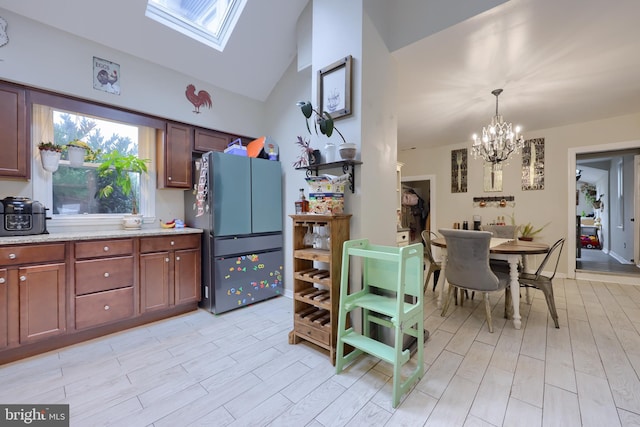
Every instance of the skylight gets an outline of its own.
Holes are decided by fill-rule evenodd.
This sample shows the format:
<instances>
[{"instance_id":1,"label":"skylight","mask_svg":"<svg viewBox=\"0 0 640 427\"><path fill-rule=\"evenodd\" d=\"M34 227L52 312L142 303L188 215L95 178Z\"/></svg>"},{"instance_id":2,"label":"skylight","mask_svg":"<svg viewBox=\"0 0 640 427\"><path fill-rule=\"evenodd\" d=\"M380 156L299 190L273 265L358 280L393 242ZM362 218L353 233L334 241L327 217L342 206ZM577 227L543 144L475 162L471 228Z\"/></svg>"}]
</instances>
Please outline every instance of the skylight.
<instances>
[{"instance_id":1,"label":"skylight","mask_svg":"<svg viewBox=\"0 0 640 427\"><path fill-rule=\"evenodd\" d=\"M172 29L222 52L230 36L245 5L247 0L148 0L146 16Z\"/></svg>"}]
</instances>

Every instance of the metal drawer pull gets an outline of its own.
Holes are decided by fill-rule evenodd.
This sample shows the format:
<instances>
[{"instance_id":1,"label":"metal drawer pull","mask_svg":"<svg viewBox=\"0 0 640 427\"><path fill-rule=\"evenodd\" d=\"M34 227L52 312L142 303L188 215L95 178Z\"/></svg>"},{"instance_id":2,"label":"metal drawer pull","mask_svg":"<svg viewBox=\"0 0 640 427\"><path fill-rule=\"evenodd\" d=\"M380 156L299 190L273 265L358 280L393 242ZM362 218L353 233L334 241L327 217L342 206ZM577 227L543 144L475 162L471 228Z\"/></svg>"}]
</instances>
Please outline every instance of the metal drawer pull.
<instances>
[{"instance_id":1,"label":"metal drawer pull","mask_svg":"<svg viewBox=\"0 0 640 427\"><path fill-rule=\"evenodd\" d=\"M0 284L4 284L5 282L5 278L0 278Z\"/></svg>"},{"instance_id":2,"label":"metal drawer pull","mask_svg":"<svg viewBox=\"0 0 640 427\"><path fill-rule=\"evenodd\" d=\"M174 246L175 244L174 240L173 242L172 240L170 243L171 246Z\"/></svg>"},{"instance_id":3,"label":"metal drawer pull","mask_svg":"<svg viewBox=\"0 0 640 427\"><path fill-rule=\"evenodd\" d=\"M107 278L111 275L107 272L105 272L104 275L105 278Z\"/></svg>"},{"instance_id":4,"label":"metal drawer pull","mask_svg":"<svg viewBox=\"0 0 640 427\"><path fill-rule=\"evenodd\" d=\"M176 258L176 261L179 261L180 259L180 258L178 255Z\"/></svg>"},{"instance_id":5,"label":"metal drawer pull","mask_svg":"<svg viewBox=\"0 0 640 427\"><path fill-rule=\"evenodd\" d=\"M169 258L165 258L165 262L169 262Z\"/></svg>"},{"instance_id":6,"label":"metal drawer pull","mask_svg":"<svg viewBox=\"0 0 640 427\"><path fill-rule=\"evenodd\" d=\"M9 254L9 259L16 259L16 255L14 253L10 253L12 254Z\"/></svg>"},{"instance_id":7,"label":"metal drawer pull","mask_svg":"<svg viewBox=\"0 0 640 427\"><path fill-rule=\"evenodd\" d=\"M24 276L20 276L19 280L22 282L25 282L26 280L26 276L22 275Z\"/></svg>"},{"instance_id":8,"label":"metal drawer pull","mask_svg":"<svg viewBox=\"0 0 640 427\"><path fill-rule=\"evenodd\" d=\"M104 310L109 310L110 308L110 306L109 305L105 305L104 308Z\"/></svg>"}]
</instances>

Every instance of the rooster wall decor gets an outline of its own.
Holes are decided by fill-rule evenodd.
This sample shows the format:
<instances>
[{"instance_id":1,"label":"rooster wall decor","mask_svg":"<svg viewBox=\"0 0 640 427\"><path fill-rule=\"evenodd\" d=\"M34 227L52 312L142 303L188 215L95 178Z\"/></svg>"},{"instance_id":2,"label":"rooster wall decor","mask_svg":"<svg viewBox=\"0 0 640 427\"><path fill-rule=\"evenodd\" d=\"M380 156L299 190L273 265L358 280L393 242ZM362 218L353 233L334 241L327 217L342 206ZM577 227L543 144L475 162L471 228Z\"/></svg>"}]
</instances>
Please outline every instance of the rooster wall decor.
<instances>
[{"instance_id":1,"label":"rooster wall decor","mask_svg":"<svg viewBox=\"0 0 640 427\"><path fill-rule=\"evenodd\" d=\"M185 94L187 99L193 104L195 108L193 112L199 115L201 106L212 107L212 102L211 97L207 91L201 89L196 95L196 90L194 84L189 84L186 89Z\"/></svg>"}]
</instances>

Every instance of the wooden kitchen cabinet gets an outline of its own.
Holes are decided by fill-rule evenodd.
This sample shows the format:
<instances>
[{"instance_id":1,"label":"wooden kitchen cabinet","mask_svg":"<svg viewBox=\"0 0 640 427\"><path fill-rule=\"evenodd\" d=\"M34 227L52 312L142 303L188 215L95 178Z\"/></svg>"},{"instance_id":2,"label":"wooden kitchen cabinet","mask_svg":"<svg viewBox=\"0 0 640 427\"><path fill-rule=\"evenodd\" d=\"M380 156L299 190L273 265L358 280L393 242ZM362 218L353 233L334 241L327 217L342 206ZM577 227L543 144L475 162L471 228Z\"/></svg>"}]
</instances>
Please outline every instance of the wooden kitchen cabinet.
<instances>
[{"instance_id":1,"label":"wooden kitchen cabinet","mask_svg":"<svg viewBox=\"0 0 640 427\"><path fill-rule=\"evenodd\" d=\"M232 139L231 135L224 133L198 128L196 128L194 132L194 151L198 152L219 151L224 151Z\"/></svg>"},{"instance_id":2,"label":"wooden kitchen cabinet","mask_svg":"<svg viewBox=\"0 0 640 427\"><path fill-rule=\"evenodd\" d=\"M82 242L74 243L75 254L74 271L75 281L74 285L75 305L75 329L82 329L131 318L135 313L134 291L135 279L135 264L133 239L116 239Z\"/></svg>"},{"instance_id":3,"label":"wooden kitchen cabinet","mask_svg":"<svg viewBox=\"0 0 640 427\"><path fill-rule=\"evenodd\" d=\"M176 123L168 122L166 126L166 132L157 132L156 151L158 160L157 165L158 172L157 181L158 188L181 188L190 189L192 185L192 160L191 156L194 134L194 129L190 126Z\"/></svg>"},{"instance_id":4,"label":"wooden kitchen cabinet","mask_svg":"<svg viewBox=\"0 0 640 427\"><path fill-rule=\"evenodd\" d=\"M290 216L293 220L293 278L294 329L289 333L289 343L294 344L303 339L328 350L331 362L335 364L335 357L340 286L342 253L343 242L350 239L350 214L329 215L304 214ZM304 236L312 227L324 227L329 239L329 247L325 249L317 249L304 244Z\"/></svg>"},{"instance_id":5,"label":"wooden kitchen cabinet","mask_svg":"<svg viewBox=\"0 0 640 427\"><path fill-rule=\"evenodd\" d=\"M201 235L181 235L180 236L140 238L140 312L146 312L200 301L201 267L200 253Z\"/></svg>"},{"instance_id":6,"label":"wooden kitchen cabinet","mask_svg":"<svg viewBox=\"0 0 640 427\"><path fill-rule=\"evenodd\" d=\"M30 178L30 158L29 131L27 119L26 94L25 90L20 87L4 83L0 83L0 130L0 151L2 154L0 157L0 176L4 177L23 178L27 179Z\"/></svg>"},{"instance_id":7,"label":"wooden kitchen cabinet","mask_svg":"<svg viewBox=\"0 0 640 427\"><path fill-rule=\"evenodd\" d=\"M43 340L63 334L66 330L66 267L65 260L66 252L64 243L53 244L14 246L0 248L0 277L4 277L5 283L0 285L4 290L0 289L7 301L6 328L1 328L4 321L0 320L0 328L6 331L7 346L23 345ZM3 299L0 295L0 307ZM9 298L13 294L17 298ZM0 343L4 340L0 337Z\"/></svg>"}]
</instances>

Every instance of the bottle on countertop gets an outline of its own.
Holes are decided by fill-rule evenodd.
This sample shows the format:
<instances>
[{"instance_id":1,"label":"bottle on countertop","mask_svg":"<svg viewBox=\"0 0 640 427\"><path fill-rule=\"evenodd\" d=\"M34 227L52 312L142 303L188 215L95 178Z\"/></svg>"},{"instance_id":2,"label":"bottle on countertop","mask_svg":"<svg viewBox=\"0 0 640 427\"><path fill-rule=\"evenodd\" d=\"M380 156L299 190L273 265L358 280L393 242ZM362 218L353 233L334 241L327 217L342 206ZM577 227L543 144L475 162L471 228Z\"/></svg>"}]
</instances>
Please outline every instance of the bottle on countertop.
<instances>
[{"instance_id":1,"label":"bottle on countertop","mask_svg":"<svg viewBox=\"0 0 640 427\"><path fill-rule=\"evenodd\" d=\"M308 213L309 211L309 202L306 198L304 194L304 190L302 187L300 190L299 198L295 203L295 213L297 214L301 214Z\"/></svg>"}]
</instances>

